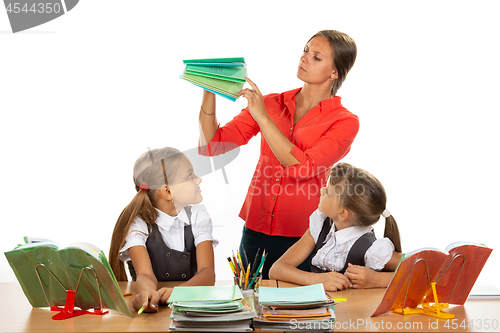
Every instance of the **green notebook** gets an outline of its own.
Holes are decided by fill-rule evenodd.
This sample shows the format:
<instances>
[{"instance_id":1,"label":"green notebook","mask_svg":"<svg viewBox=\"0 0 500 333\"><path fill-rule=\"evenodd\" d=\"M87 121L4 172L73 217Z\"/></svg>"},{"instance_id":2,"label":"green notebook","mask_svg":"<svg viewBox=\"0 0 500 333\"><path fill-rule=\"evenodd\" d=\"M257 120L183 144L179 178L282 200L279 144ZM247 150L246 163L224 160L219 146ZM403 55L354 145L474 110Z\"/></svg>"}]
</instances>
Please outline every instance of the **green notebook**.
<instances>
[{"instance_id":1,"label":"green notebook","mask_svg":"<svg viewBox=\"0 0 500 333\"><path fill-rule=\"evenodd\" d=\"M111 309L133 317L125 301L121 290L103 251L88 243L75 243L61 249L58 244L50 240L29 238L25 237L25 244L20 244L13 250L4 253L18 280L28 300L33 307L43 307L54 306L64 306L66 299L66 289L75 290L81 273L80 283L75 293L75 306L85 310L100 308L101 300L104 308ZM96 283L96 275L99 285ZM42 263L45 267L38 265Z\"/></svg>"},{"instance_id":2,"label":"green notebook","mask_svg":"<svg viewBox=\"0 0 500 333\"><path fill-rule=\"evenodd\" d=\"M216 65L226 67L234 67L243 66L245 65L245 61L243 57L233 57L231 58L215 58L195 59L183 60L184 65L185 64L192 64L205 66L210 65Z\"/></svg>"},{"instance_id":3,"label":"green notebook","mask_svg":"<svg viewBox=\"0 0 500 333\"><path fill-rule=\"evenodd\" d=\"M246 82L245 78L247 73L246 68L244 67L234 67L212 66L204 66L186 65L186 73L190 73L196 75L205 76L223 80L238 82Z\"/></svg>"},{"instance_id":4,"label":"green notebook","mask_svg":"<svg viewBox=\"0 0 500 333\"><path fill-rule=\"evenodd\" d=\"M285 304L306 304L327 301L327 297L322 283L320 284L289 288L259 287L259 303L264 304L279 304L277 303Z\"/></svg>"},{"instance_id":5,"label":"green notebook","mask_svg":"<svg viewBox=\"0 0 500 333\"><path fill-rule=\"evenodd\" d=\"M213 78L185 73L183 79L188 81L193 82L200 85L223 92L231 96L236 97L238 92L242 89L244 83L238 82L233 82L225 80L221 80Z\"/></svg>"},{"instance_id":6,"label":"green notebook","mask_svg":"<svg viewBox=\"0 0 500 333\"><path fill-rule=\"evenodd\" d=\"M219 303L235 301L243 299L242 293L238 286L234 285L228 286L178 286L174 288L168 300L169 303L182 302L196 302Z\"/></svg>"},{"instance_id":7,"label":"green notebook","mask_svg":"<svg viewBox=\"0 0 500 333\"><path fill-rule=\"evenodd\" d=\"M244 309L244 307L241 301L230 301L228 302L175 302L173 308L178 312L183 312L187 311L196 312L208 312L215 313L213 312L221 313L232 312Z\"/></svg>"},{"instance_id":8,"label":"green notebook","mask_svg":"<svg viewBox=\"0 0 500 333\"><path fill-rule=\"evenodd\" d=\"M239 98L238 93L243 87L246 80L245 78L247 73L244 58L221 58L199 59L184 60L186 67L180 78L204 89L212 92L233 101Z\"/></svg>"}]
</instances>

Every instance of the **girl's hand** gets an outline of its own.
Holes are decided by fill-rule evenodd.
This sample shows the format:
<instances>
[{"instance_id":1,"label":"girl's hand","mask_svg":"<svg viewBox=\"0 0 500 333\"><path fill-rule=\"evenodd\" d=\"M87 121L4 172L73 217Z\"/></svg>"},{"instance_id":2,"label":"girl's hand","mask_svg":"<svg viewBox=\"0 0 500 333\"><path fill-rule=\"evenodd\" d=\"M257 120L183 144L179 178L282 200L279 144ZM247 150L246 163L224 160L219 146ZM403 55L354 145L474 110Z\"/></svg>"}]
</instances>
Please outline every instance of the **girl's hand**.
<instances>
[{"instance_id":1,"label":"girl's hand","mask_svg":"<svg viewBox=\"0 0 500 333\"><path fill-rule=\"evenodd\" d=\"M326 273L318 273L317 275L320 279L323 284L326 291L336 291L346 289L352 287L351 282L346 276L337 272L330 272Z\"/></svg>"},{"instance_id":2,"label":"girl's hand","mask_svg":"<svg viewBox=\"0 0 500 333\"><path fill-rule=\"evenodd\" d=\"M158 290L158 292L160 299L159 304L166 304L168 303L168 299L170 296L173 290L173 288L170 288L164 287Z\"/></svg>"},{"instance_id":3,"label":"girl's hand","mask_svg":"<svg viewBox=\"0 0 500 333\"><path fill-rule=\"evenodd\" d=\"M378 287L377 280L378 282L377 276L379 273L371 269L364 266L353 265L349 263L345 275L348 277L352 284L352 288L362 289L369 288L374 288Z\"/></svg>"},{"instance_id":4,"label":"girl's hand","mask_svg":"<svg viewBox=\"0 0 500 333\"><path fill-rule=\"evenodd\" d=\"M158 311L158 303L160 299L160 297L159 293L154 290L149 290L151 291L144 291L138 294L133 300L132 304L134 309L137 311L142 307L146 308L145 309L144 312L154 312Z\"/></svg>"},{"instance_id":5,"label":"girl's hand","mask_svg":"<svg viewBox=\"0 0 500 333\"><path fill-rule=\"evenodd\" d=\"M238 96L242 96L246 98L248 102L248 108L251 114L254 119L258 124L267 117L268 117L262 95L256 84L247 77L246 76L246 80L250 85L252 89L245 88L241 90L238 94Z\"/></svg>"}]
</instances>

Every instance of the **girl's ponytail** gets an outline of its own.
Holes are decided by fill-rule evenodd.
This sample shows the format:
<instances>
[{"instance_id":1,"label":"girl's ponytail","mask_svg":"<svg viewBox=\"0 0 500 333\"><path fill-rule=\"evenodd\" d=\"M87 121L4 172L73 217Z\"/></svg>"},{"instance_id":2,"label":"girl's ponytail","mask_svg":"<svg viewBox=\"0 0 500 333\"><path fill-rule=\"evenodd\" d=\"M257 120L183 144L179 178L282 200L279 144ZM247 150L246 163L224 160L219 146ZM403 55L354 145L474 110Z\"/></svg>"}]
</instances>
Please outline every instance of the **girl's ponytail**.
<instances>
[{"instance_id":1,"label":"girl's ponytail","mask_svg":"<svg viewBox=\"0 0 500 333\"><path fill-rule=\"evenodd\" d=\"M391 240L395 247L395 251L400 253L402 252L400 236L399 229L395 219L391 214L390 216L386 217L385 225L384 236L385 237L389 238Z\"/></svg>"},{"instance_id":2,"label":"girl's ponytail","mask_svg":"<svg viewBox=\"0 0 500 333\"><path fill-rule=\"evenodd\" d=\"M115 225L112 236L111 241L109 255L109 262L115 276L118 281L127 281L127 277L124 265L119 258L119 252L123 245L126 237L127 237L130 226L139 215L148 225L155 223L158 214L153 205L145 188L141 188L137 193L132 200L124 209L121 213Z\"/></svg>"}]
</instances>

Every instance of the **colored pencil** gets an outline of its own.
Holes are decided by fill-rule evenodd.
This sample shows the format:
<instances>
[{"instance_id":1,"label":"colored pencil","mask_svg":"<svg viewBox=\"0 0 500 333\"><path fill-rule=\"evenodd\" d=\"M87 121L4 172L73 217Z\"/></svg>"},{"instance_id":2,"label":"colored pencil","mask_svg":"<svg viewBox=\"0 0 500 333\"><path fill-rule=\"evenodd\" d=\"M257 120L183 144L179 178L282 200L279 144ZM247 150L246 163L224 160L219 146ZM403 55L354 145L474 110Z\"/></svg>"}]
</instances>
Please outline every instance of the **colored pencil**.
<instances>
[{"instance_id":1,"label":"colored pencil","mask_svg":"<svg viewBox=\"0 0 500 333\"><path fill-rule=\"evenodd\" d=\"M242 253L243 254L242 257L244 259L243 263L245 268L249 263L248 258L246 252L246 251L243 245L241 245Z\"/></svg>"},{"instance_id":2,"label":"colored pencil","mask_svg":"<svg viewBox=\"0 0 500 333\"><path fill-rule=\"evenodd\" d=\"M246 290L248 286L248 280L250 272L250 265L249 263L247 269L246 273L245 280L244 290Z\"/></svg>"},{"instance_id":3,"label":"colored pencil","mask_svg":"<svg viewBox=\"0 0 500 333\"><path fill-rule=\"evenodd\" d=\"M260 248L258 248L258 249L254 258L254 259L251 272L253 276L256 273L257 269L257 264L260 251Z\"/></svg>"}]
</instances>

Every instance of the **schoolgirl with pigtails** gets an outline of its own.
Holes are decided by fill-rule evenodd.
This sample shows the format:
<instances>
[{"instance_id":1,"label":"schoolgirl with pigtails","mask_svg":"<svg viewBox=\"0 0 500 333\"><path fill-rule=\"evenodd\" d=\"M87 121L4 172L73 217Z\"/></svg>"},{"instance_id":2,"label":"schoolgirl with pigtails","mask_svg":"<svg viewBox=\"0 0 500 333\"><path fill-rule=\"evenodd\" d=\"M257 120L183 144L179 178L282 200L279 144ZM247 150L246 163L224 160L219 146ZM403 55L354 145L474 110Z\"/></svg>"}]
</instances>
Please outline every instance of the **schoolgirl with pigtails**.
<instances>
[{"instance_id":1,"label":"schoolgirl with pigtails","mask_svg":"<svg viewBox=\"0 0 500 333\"><path fill-rule=\"evenodd\" d=\"M164 288L158 289L157 282L170 280L185 281L182 285L214 285L215 280L213 247L218 243L212 236L212 222L204 205L200 204L203 199L200 188L201 178L197 177L190 162L183 153L176 149L167 147L147 151L138 158L134 164L133 177L137 193L118 218L112 236L109 255L111 267L118 281L127 281L125 262L133 280L137 282L139 294L133 299L133 306L137 311L143 306L149 312L156 312L159 304L166 304L173 288Z\"/></svg>"},{"instance_id":2,"label":"schoolgirl with pigtails","mask_svg":"<svg viewBox=\"0 0 500 333\"><path fill-rule=\"evenodd\" d=\"M331 169L326 186L322 188L318 208L309 218L309 227L301 238L278 259L270 269L270 278L305 285L323 283L326 290L333 291L351 288L366 288L387 287L401 257L401 244L399 230L395 219L386 207L387 198L385 190L380 181L367 171L345 163L339 163ZM372 225L381 219L385 220L384 238L376 239ZM310 255L311 273L296 268Z\"/></svg>"}]
</instances>

